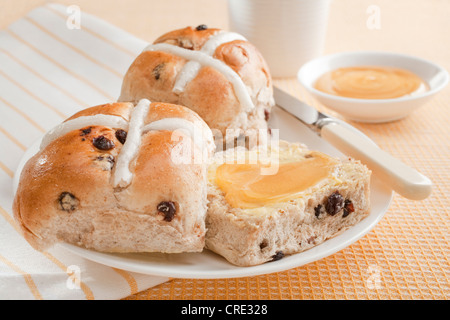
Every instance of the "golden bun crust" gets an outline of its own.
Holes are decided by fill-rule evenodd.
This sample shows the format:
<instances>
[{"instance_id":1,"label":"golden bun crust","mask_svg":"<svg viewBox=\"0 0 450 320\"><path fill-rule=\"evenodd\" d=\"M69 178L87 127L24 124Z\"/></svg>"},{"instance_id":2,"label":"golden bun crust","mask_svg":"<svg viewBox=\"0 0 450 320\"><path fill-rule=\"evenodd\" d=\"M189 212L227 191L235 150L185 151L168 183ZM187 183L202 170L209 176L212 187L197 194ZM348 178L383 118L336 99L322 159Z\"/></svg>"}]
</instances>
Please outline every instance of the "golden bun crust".
<instances>
[{"instance_id":1,"label":"golden bun crust","mask_svg":"<svg viewBox=\"0 0 450 320\"><path fill-rule=\"evenodd\" d=\"M84 109L78 112L64 121L66 122L70 120L78 118L84 116L92 116L98 114L103 114L107 115L120 116L125 120L129 121L132 108L134 107L134 103L125 102L121 103L112 103L104 104L99 106L95 106Z\"/></svg>"},{"instance_id":2,"label":"golden bun crust","mask_svg":"<svg viewBox=\"0 0 450 320\"><path fill-rule=\"evenodd\" d=\"M253 129L267 129L267 117L274 103L273 99L272 82L269 69L264 59L256 47L247 41L241 40L234 40L220 44L216 49L212 57L222 62L233 70L241 79L255 107L251 110L246 109L239 100L232 84L221 72L210 66L203 66L195 77L187 83L182 92L174 92L173 89L180 72L188 60L168 52L158 51L143 51L134 61L129 68L124 78L119 101L137 101L143 98L151 100L179 104L187 107L198 113L212 129L217 129L224 137L227 129L241 130L241 132ZM158 38L153 44L165 43L195 51L201 50L204 44L213 36L217 35L222 30L216 29L206 29L200 30L190 27L172 31Z\"/></svg>"},{"instance_id":3,"label":"golden bun crust","mask_svg":"<svg viewBox=\"0 0 450 320\"><path fill-rule=\"evenodd\" d=\"M193 50L200 50L209 37L217 33L221 29L213 28L205 28L207 29L195 28L190 26L185 28L171 31L161 36L154 41L154 43L167 43Z\"/></svg>"},{"instance_id":4,"label":"golden bun crust","mask_svg":"<svg viewBox=\"0 0 450 320\"><path fill-rule=\"evenodd\" d=\"M65 242L105 252L170 252L199 251L203 250L205 233L204 218L206 211L206 163L177 163L173 161L172 151L193 146L192 138L186 134L173 139L171 130L150 131L143 133L137 156L129 163L133 178L128 187L120 188L113 185L112 178L117 160L123 147L123 140L118 138L116 128L101 126L87 126L67 133L53 140L28 161L23 169L13 206L14 215L28 242L37 249L44 250L58 242ZM208 128L203 120L190 110L181 106L158 103L151 103L144 124L157 120L174 117L201 124L202 128ZM130 103L113 103L94 107L81 111L68 119L75 119L82 116L105 114L119 116L129 121L134 104ZM101 135L113 143L114 147L107 150L99 149L94 140Z\"/></svg>"}]
</instances>

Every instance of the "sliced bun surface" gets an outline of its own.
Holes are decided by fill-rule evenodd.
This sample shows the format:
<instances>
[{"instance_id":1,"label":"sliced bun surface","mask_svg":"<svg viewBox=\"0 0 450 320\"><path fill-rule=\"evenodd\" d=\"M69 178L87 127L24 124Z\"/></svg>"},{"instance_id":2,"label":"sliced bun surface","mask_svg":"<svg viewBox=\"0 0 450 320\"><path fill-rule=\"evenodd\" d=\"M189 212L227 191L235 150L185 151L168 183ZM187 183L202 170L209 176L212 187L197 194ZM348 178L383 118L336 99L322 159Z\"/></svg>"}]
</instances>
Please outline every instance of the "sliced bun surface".
<instances>
[{"instance_id":1,"label":"sliced bun surface","mask_svg":"<svg viewBox=\"0 0 450 320\"><path fill-rule=\"evenodd\" d=\"M232 184L240 179L239 175L247 175L248 180L254 179L254 184L244 183L242 189L236 184L237 191L232 201L228 201L230 189L223 188L217 173L223 164L232 165L236 155L241 159L260 159L268 150L260 148L249 151L231 149L216 154L213 163L209 168L209 181L208 194L209 204L206 222L207 230L205 247L225 257L231 263L241 266L251 266L280 259L286 255L298 253L311 248L355 225L369 214L370 207L369 190L371 172L359 162L351 159L342 160L330 158L328 163L331 169L327 175L318 180L310 180L311 184L304 184L296 180L312 179L302 177L301 171L289 171L293 179L279 180L276 175L272 186L261 184L272 180L265 175L255 180L253 170L239 172L237 177L227 181ZM279 166L291 170L290 165L315 160L312 158L327 157L310 151L303 145L281 141L278 147L269 148L269 157L279 161ZM261 197L261 192L280 197L275 201ZM308 172L304 171L304 176L308 177ZM304 166L310 170L311 166ZM286 176L286 172L280 172Z\"/></svg>"}]
</instances>

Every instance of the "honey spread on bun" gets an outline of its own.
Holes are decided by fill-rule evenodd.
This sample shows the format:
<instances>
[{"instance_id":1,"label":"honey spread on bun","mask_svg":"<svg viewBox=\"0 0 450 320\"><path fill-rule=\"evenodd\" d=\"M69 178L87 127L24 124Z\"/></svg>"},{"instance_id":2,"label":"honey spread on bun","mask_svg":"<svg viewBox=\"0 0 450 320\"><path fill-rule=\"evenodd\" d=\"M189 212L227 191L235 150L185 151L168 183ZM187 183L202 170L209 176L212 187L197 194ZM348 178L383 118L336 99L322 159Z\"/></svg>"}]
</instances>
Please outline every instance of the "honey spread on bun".
<instances>
[{"instance_id":1,"label":"honey spread on bun","mask_svg":"<svg viewBox=\"0 0 450 320\"><path fill-rule=\"evenodd\" d=\"M232 207L245 209L262 207L268 204L285 201L291 199L300 193L315 185L328 177L336 165L336 161L332 158L320 152L312 152L307 158L294 162L280 163L275 174L263 175L261 169L264 165L260 163L254 164L232 164L226 163L219 166L216 172L216 183L222 189L225 194L225 198Z\"/></svg>"}]
</instances>

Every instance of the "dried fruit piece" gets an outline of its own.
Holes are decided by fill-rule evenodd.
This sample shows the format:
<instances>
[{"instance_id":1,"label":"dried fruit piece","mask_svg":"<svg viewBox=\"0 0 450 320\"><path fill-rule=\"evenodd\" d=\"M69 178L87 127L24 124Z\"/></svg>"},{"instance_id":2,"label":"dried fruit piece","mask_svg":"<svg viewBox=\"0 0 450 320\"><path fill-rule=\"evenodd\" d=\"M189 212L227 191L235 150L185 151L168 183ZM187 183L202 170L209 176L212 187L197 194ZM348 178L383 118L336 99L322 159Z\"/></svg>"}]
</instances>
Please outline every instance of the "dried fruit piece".
<instances>
[{"instance_id":1,"label":"dried fruit piece","mask_svg":"<svg viewBox=\"0 0 450 320\"><path fill-rule=\"evenodd\" d=\"M321 213L322 205L321 204L317 205L314 209L315 215L318 219Z\"/></svg>"},{"instance_id":2,"label":"dried fruit piece","mask_svg":"<svg viewBox=\"0 0 450 320\"><path fill-rule=\"evenodd\" d=\"M161 72L164 67L164 63L160 63L162 64L158 64L152 71L152 73L156 80L159 80L161 75Z\"/></svg>"},{"instance_id":3,"label":"dried fruit piece","mask_svg":"<svg viewBox=\"0 0 450 320\"><path fill-rule=\"evenodd\" d=\"M125 130L119 129L118 129L115 134L116 137L118 141L122 143L123 144L125 143L127 136L127 132Z\"/></svg>"},{"instance_id":4,"label":"dried fruit piece","mask_svg":"<svg viewBox=\"0 0 450 320\"><path fill-rule=\"evenodd\" d=\"M199 25L196 27L197 28L195 29L199 31L208 29L207 25L203 24Z\"/></svg>"},{"instance_id":5,"label":"dried fruit piece","mask_svg":"<svg viewBox=\"0 0 450 320\"><path fill-rule=\"evenodd\" d=\"M345 203L344 199L337 190L329 196L325 205L326 212L332 216L333 216L339 212L344 208L344 203Z\"/></svg>"},{"instance_id":6,"label":"dried fruit piece","mask_svg":"<svg viewBox=\"0 0 450 320\"><path fill-rule=\"evenodd\" d=\"M115 145L113 141L109 139L102 135L93 139L93 144L97 149L102 150L109 150L115 147Z\"/></svg>"},{"instance_id":7,"label":"dried fruit piece","mask_svg":"<svg viewBox=\"0 0 450 320\"><path fill-rule=\"evenodd\" d=\"M79 200L72 194L68 192L62 192L59 197L58 199L59 205L59 209L67 212L71 212L77 209L79 202Z\"/></svg>"},{"instance_id":8,"label":"dried fruit piece","mask_svg":"<svg viewBox=\"0 0 450 320\"><path fill-rule=\"evenodd\" d=\"M347 199L345 200L344 209L343 218L347 216L351 213L355 211L354 206L351 200Z\"/></svg>"},{"instance_id":9,"label":"dried fruit piece","mask_svg":"<svg viewBox=\"0 0 450 320\"><path fill-rule=\"evenodd\" d=\"M283 252L284 251L278 251L275 253L276 254L272 256L272 260L270 261L277 261L281 259L285 256Z\"/></svg>"},{"instance_id":10,"label":"dried fruit piece","mask_svg":"<svg viewBox=\"0 0 450 320\"><path fill-rule=\"evenodd\" d=\"M171 221L172 221L176 213L176 206L174 202L170 201L164 201L160 203L159 203L157 207L158 212L161 212L164 216L164 221L170 222Z\"/></svg>"},{"instance_id":11,"label":"dried fruit piece","mask_svg":"<svg viewBox=\"0 0 450 320\"><path fill-rule=\"evenodd\" d=\"M268 121L270 117L270 112L266 109L265 108L264 113L265 121Z\"/></svg>"},{"instance_id":12,"label":"dried fruit piece","mask_svg":"<svg viewBox=\"0 0 450 320\"><path fill-rule=\"evenodd\" d=\"M92 127L87 127L89 128L79 130L81 131L80 136L84 136L90 133L92 129Z\"/></svg>"}]
</instances>

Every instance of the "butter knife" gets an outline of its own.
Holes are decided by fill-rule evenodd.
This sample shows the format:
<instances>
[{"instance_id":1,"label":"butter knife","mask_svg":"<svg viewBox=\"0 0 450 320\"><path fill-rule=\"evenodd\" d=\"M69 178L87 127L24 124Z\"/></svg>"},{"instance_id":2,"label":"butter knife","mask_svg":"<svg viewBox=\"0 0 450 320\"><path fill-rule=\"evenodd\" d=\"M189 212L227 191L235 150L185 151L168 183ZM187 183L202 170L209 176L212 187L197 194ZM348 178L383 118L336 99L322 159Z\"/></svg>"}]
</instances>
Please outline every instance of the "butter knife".
<instances>
[{"instance_id":1,"label":"butter knife","mask_svg":"<svg viewBox=\"0 0 450 320\"><path fill-rule=\"evenodd\" d=\"M381 149L374 144L368 142L356 129L352 130L350 125L346 124L339 120L318 111L313 107L308 105L278 88L274 86L274 96L276 105L302 122L342 152L347 155L359 160L363 163L379 178L393 190L403 197L413 200L422 200L426 198L430 195L432 188L432 183L430 179Z\"/></svg>"}]
</instances>

